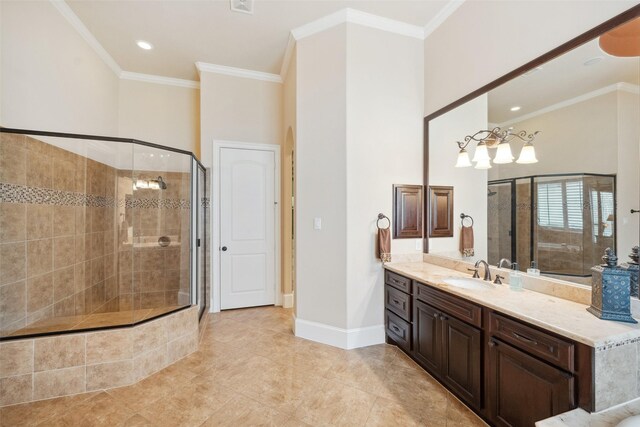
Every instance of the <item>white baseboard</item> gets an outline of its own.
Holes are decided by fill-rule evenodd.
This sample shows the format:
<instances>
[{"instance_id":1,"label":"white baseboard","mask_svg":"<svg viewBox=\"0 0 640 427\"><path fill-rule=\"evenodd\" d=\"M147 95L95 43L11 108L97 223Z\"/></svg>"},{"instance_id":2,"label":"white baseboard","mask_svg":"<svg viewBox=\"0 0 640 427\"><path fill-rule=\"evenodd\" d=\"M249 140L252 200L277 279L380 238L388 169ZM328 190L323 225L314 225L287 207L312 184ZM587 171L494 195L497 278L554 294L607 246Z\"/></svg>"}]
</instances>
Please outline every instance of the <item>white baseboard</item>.
<instances>
[{"instance_id":1,"label":"white baseboard","mask_svg":"<svg viewBox=\"0 0 640 427\"><path fill-rule=\"evenodd\" d=\"M292 308L294 305L294 294L292 293L288 294L283 294L283 308Z\"/></svg>"},{"instance_id":2,"label":"white baseboard","mask_svg":"<svg viewBox=\"0 0 640 427\"><path fill-rule=\"evenodd\" d=\"M344 329L316 322L309 321L294 317L294 334L298 337L325 344L344 349L352 349L385 343L385 328L383 324L364 328Z\"/></svg>"}]
</instances>

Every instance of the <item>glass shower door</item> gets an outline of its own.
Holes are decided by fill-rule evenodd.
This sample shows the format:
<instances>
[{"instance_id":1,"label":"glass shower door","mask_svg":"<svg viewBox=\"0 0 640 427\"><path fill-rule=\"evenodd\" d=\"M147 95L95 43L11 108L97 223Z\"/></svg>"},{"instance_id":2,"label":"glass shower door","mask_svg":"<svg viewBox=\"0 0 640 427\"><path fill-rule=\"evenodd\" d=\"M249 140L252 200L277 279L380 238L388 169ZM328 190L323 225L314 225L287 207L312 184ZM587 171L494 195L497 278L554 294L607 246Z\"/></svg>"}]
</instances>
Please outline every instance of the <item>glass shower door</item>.
<instances>
[{"instance_id":1,"label":"glass shower door","mask_svg":"<svg viewBox=\"0 0 640 427\"><path fill-rule=\"evenodd\" d=\"M513 194L514 182L511 180L502 182L498 181L488 183L488 190L488 260L490 264L497 265L502 258L506 258L511 260L515 259L513 240Z\"/></svg>"}]
</instances>

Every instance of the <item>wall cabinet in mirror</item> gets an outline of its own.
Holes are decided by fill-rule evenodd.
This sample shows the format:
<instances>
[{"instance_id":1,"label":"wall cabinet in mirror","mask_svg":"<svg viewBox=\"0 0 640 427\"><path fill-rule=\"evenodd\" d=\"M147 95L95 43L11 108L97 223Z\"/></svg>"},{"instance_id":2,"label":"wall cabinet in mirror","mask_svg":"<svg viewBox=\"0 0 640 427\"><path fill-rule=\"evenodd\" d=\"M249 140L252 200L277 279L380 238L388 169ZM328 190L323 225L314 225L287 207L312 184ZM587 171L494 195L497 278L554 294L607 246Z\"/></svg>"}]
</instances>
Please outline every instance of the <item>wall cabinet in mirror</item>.
<instances>
[{"instance_id":1,"label":"wall cabinet in mirror","mask_svg":"<svg viewBox=\"0 0 640 427\"><path fill-rule=\"evenodd\" d=\"M423 192L423 186L419 185L394 185L394 208L393 212L394 220L394 238L423 238L422 220Z\"/></svg>"},{"instance_id":2,"label":"wall cabinet in mirror","mask_svg":"<svg viewBox=\"0 0 640 427\"><path fill-rule=\"evenodd\" d=\"M429 186L429 237L453 237L453 199L454 191L453 187L447 186Z\"/></svg>"}]
</instances>

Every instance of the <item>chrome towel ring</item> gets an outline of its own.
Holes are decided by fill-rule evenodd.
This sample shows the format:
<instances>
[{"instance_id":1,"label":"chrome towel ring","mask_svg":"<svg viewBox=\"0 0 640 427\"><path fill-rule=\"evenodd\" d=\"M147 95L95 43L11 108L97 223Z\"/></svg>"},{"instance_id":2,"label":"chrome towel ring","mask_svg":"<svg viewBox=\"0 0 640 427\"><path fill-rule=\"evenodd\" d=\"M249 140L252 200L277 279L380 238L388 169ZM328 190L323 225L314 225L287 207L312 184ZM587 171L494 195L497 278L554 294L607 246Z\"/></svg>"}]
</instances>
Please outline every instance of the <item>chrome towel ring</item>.
<instances>
[{"instance_id":1,"label":"chrome towel ring","mask_svg":"<svg viewBox=\"0 0 640 427\"><path fill-rule=\"evenodd\" d=\"M474 221L472 217L463 213L460 214L461 221L461 225L464 227L473 227L474 223ZM471 225L468 226L464 224L465 219L470 219L471 221Z\"/></svg>"},{"instance_id":2,"label":"chrome towel ring","mask_svg":"<svg viewBox=\"0 0 640 427\"><path fill-rule=\"evenodd\" d=\"M383 229L387 229L390 228L391 223L389 218L385 215L379 212L378 217L376 224L378 229L382 229L384 228L380 227L380 221L384 219L386 219L388 223L388 225Z\"/></svg>"}]
</instances>

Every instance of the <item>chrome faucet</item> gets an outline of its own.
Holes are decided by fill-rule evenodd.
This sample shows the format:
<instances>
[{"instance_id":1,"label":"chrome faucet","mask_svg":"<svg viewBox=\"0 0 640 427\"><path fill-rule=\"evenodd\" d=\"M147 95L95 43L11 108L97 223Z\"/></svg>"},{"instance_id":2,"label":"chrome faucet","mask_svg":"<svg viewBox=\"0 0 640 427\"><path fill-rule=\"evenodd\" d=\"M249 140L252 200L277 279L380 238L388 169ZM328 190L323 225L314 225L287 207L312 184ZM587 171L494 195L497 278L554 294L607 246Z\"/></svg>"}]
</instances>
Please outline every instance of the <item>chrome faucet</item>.
<instances>
[{"instance_id":1,"label":"chrome faucet","mask_svg":"<svg viewBox=\"0 0 640 427\"><path fill-rule=\"evenodd\" d=\"M485 269L484 273L484 277L483 280L487 281L491 281L492 279L489 264L484 260L478 260L475 264L475 268L478 269L480 265L483 265Z\"/></svg>"},{"instance_id":2,"label":"chrome faucet","mask_svg":"<svg viewBox=\"0 0 640 427\"><path fill-rule=\"evenodd\" d=\"M497 265L498 268L503 268L503 264L507 263L506 264L508 269L512 267L512 262L507 258L502 258Z\"/></svg>"}]
</instances>

